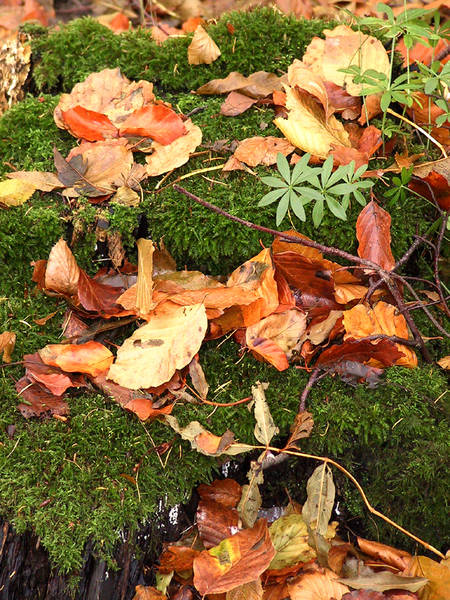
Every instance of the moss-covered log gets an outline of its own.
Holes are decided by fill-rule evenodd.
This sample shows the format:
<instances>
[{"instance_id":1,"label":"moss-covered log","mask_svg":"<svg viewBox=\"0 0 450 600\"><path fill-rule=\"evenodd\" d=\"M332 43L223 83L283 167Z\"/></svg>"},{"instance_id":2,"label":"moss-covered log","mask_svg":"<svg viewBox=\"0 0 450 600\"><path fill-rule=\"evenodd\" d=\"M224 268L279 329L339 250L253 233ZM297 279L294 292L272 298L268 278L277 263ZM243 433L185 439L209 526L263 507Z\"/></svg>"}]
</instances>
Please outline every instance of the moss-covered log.
<instances>
[{"instance_id":1,"label":"moss-covered log","mask_svg":"<svg viewBox=\"0 0 450 600\"><path fill-rule=\"evenodd\" d=\"M52 565L62 574L84 574L87 548L110 569L122 565L115 563L121 531L128 530L132 540L141 523L153 518L161 498L168 505L187 499L196 483L209 478L217 466L214 460L194 453L159 422L147 427L107 398L94 393L73 393L69 399L71 415L67 421L25 421L18 412L14 382L23 374L19 365L0 371L0 459L0 512L19 534L32 530L48 553ZM31 29L34 54L34 90L40 90L14 107L0 120L0 174L15 169L53 170L53 145L65 155L76 142L53 124L52 113L60 92L69 90L91 72L118 65L128 77L153 80L156 93L184 112L202 107L191 119L202 128L204 146L219 139L239 140L261 133L276 135L271 108L254 109L232 120L219 114L221 99L195 96L189 90L235 69L247 74L259 69L276 72L301 55L306 44L328 24L321 22L294 21L267 10L225 16L209 31L223 52L221 58L210 66L190 67L185 59L189 38L168 41L161 51L144 31L116 35L89 19L77 20L56 31ZM73 249L79 264L94 273L102 263L96 251L95 227L99 218L109 223L110 230L120 232L130 258L135 258L135 236L145 229L154 240L162 237L179 265L224 275L259 251L260 234L224 220L177 195L170 186L155 191L156 179L146 183L143 202L135 209L112 203L98 208L83 200L71 208L56 194L34 194L29 204L0 212L0 321L3 329L17 332L16 360L48 343L58 342L65 303L33 290L30 262L46 257L60 235L71 241L74 230L78 233ZM415 370L388 369L385 384L372 391L361 385L353 389L336 379L324 379L313 389L308 402L316 423L312 437L301 446L307 451L332 456L354 473L377 508L434 545L440 546L447 515L447 486L443 470L448 454L443 397L446 382L437 367L423 366ZM267 394L271 411L281 431L278 442L282 442L296 413L298 398L307 381L307 373L294 368L281 373L249 356L240 361L236 344L209 342L201 351L201 360L208 380L219 401L233 401L249 395L251 385L258 380L271 382ZM267 190L256 176L240 172L224 177L214 172L185 178L185 187L236 215L272 227L275 209L257 209L257 201ZM184 425L195 418L218 435L230 428L241 441L253 442L253 418L244 406L213 410L199 406L177 406L175 414ZM423 234L435 219L431 206L412 196L396 204L384 202L392 217L393 252L397 258L407 249L417 228ZM368 517L356 490L337 474L341 502L354 517L362 517L362 533L412 549L406 538ZM308 220L301 232L315 239L351 251L356 249L355 226L358 208L353 206L345 223L327 215L317 231ZM220 162L220 153L195 157L164 182ZM301 501L304 488L293 465L286 487ZM425 254L415 255L411 274L428 277ZM442 339L430 343L437 357L445 355ZM160 458L154 448L169 440L170 451ZM434 335L425 318L417 317L423 334ZM42 327L34 321L54 311L58 313ZM225 25L230 21L236 30L236 43ZM378 182L377 194L383 204L383 183ZM269 170L256 167L257 174L267 174Z\"/></svg>"}]
</instances>

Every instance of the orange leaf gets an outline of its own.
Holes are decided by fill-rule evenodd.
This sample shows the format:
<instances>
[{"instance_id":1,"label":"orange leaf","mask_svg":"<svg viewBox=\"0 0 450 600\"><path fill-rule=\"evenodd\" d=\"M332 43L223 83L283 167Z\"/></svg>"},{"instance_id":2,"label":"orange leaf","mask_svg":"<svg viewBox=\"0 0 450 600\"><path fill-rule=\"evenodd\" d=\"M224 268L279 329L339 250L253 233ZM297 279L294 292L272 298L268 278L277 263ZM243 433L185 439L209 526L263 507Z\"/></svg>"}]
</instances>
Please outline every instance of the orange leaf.
<instances>
[{"instance_id":1,"label":"orange leaf","mask_svg":"<svg viewBox=\"0 0 450 600\"><path fill-rule=\"evenodd\" d=\"M349 588L337 581L337 575L326 568L323 573L318 571L311 573L305 573L292 582L288 584L289 592L291 600L329 600L332 598L335 600L341 600L343 595L349 592Z\"/></svg>"},{"instance_id":2,"label":"orange leaf","mask_svg":"<svg viewBox=\"0 0 450 600\"><path fill-rule=\"evenodd\" d=\"M171 404L162 408L153 408L153 404L152 400L145 398L136 398L129 401L124 407L127 410L134 413L138 416L140 420L145 421L152 421L158 417L172 412L174 404Z\"/></svg>"},{"instance_id":3,"label":"orange leaf","mask_svg":"<svg viewBox=\"0 0 450 600\"><path fill-rule=\"evenodd\" d=\"M151 586L137 585L135 589L135 594L132 600L166 600L167 597L155 588Z\"/></svg>"},{"instance_id":4,"label":"orange leaf","mask_svg":"<svg viewBox=\"0 0 450 600\"><path fill-rule=\"evenodd\" d=\"M387 565L394 567L400 571L404 571L408 565L412 557L410 553L375 541L368 540L358 537L357 539L359 547L362 552L378 560Z\"/></svg>"},{"instance_id":5,"label":"orange leaf","mask_svg":"<svg viewBox=\"0 0 450 600\"><path fill-rule=\"evenodd\" d=\"M391 271L395 265L395 260L392 254L391 247L391 236L390 232L391 218L388 212L382 209L373 199L361 212L358 217L356 225L357 240L359 241L358 254L361 258L369 260L377 264L387 271Z\"/></svg>"},{"instance_id":6,"label":"orange leaf","mask_svg":"<svg viewBox=\"0 0 450 600\"><path fill-rule=\"evenodd\" d=\"M117 137L119 132L107 116L101 113L89 110L79 105L65 111L61 111L62 119L68 131L75 137L84 139L92 142Z\"/></svg>"},{"instance_id":7,"label":"orange leaf","mask_svg":"<svg viewBox=\"0 0 450 600\"><path fill-rule=\"evenodd\" d=\"M361 304L357 305L343 313L343 322L346 332L344 340L351 338L363 338L378 334L390 336L395 336L407 339L409 338L407 325L404 316L400 314L396 314L397 308L380 300L373 309L368 306ZM410 348L396 343L397 348L404 355L396 361L395 364L412 368L417 366L417 356ZM377 345L383 340L373 342Z\"/></svg>"},{"instance_id":8,"label":"orange leaf","mask_svg":"<svg viewBox=\"0 0 450 600\"><path fill-rule=\"evenodd\" d=\"M3 353L3 362L7 363L11 362L11 355L14 349L15 344L16 340L16 334L12 332L7 331L0 334L0 357Z\"/></svg>"},{"instance_id":9,"label":"orange leaf","mask_svg":"<svg viewBox=\"0 0 450 600\"><path fill-rule=\"evenodd\" d=\"M99 343L94 341L90 341L86 343L77 345L73 344L50 344L38 351L43 362L48 365L60 367L64 371L86 373L94 377L108 370L114 359L113 355L106 347Z\"/></svg>"},{"instance_id":10,"label":"orange leaf","mask_svg":"<svg viewBox=\"0 0 450 600\"><path fill-rule=\"evenodd\" d=\"M159 560L160 565L157 570L161 573L170 573L171 571L182 572L192 569L194 559L198 556L200 552L192 548L181 546L171 545L160 555Z\"/></svg>"},{"instance_id":11,"label":"orange leaf","mask_svg":"<svg viewBox=\"0 0 450 600\"><path fill-rule=\"evenodd\" d=\"M277 154L282 153L285 157L292 153L296 148L285 139L271 136L264 137L256 136L257 137L248 138L240 142L233 155L238 160L250 166L264 165L268 166L276 164Z\"/></svg>"},{"instance_id":12,"label":"orange leaf","mask_svg":"<svg viewBox=\"0 0 450 600\"><path fill-rule=\"evenodd\" d=\"M257 100L249 97L239 92L233 91L229 93L229 94L221 106L220 111L221 115L233 117L241 114L251 107L251 106L257 102Z\"/></svg>"},{"instance_id":13,"label":"orange leaf","mask_svg":"<svg viewBox=\"0 0 450 600\"><path fill-rule=\"evenodd\" d=\"M128 136L149 137L163 145L167 145L186 133L186 129L180 116L175 113L174 110L163 104L150 104L134 111L120 126L120 135Z\"/></svg>"},{"instance_id":14,"label":"orange leaf","mask_svg":"<svg viewBox=\"0 0 450 600\"><path fill-rule=\"evenodd\" d=\"M208 551L203 551L194 561L194 584L201 595L205 594L226 592L240 585L253 581L266 570L275 554L275 550L272 543L265 519L259 519L253 528L240 531L233 536L225 539L217 546Z\"/></svg>"},{"instance_id":15,"label":"orange leaf","mask_svg":"<svg viewBox=\"0 0 450 600\"><path fill-rule=\"evenodd\" d=\"M234 508L237 506L240 500L242 492L241 486L234 479L225 479L223 480L215 480L210 484L202 484L198 486L197 491L201 499L207 500L208 499L212 500L227 507Z\"/></svg>"},{"instance_id":16,"label":"orange leaf","mask_svg":"<svg viewBox=\"0 0 450 600\"><path fill-rule=\"evenodd\" d=\"M26 370L26 375L30 381L39 383L56 396L61 396L69 387L80 387L86 384L84 377L81 375L69 375L65 373L57 367L53 367L43 363L38 352L37 353L24 355L24 366Z\"/></svg>"},{"instance_id":17,"label":"orange leaf","mask_svg":"<svg viewBox=\"0 0 450 600\"><path fill-rule=\"evenodd\" d=\"M196 519L199 535L206 549L212 548L218 544L224 539L232 535L238 531L239 517L238 511L234 508L227 507L211 499L201 499L198 505L196 515Z\"/></svg>"}]
</instances>

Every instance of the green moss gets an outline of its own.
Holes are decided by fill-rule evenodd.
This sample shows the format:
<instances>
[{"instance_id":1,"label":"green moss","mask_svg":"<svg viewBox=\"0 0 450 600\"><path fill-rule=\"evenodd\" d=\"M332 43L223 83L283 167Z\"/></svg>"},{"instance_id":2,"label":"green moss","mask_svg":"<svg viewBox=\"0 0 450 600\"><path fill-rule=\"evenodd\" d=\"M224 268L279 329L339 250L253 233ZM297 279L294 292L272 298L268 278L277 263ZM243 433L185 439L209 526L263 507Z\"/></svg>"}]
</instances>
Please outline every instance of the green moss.
<instances>
[{"instance_id":1,"label":"green moss","mask_svg":"<svg viewBox=\"0 0 450 600\"><path fill-rule=\"evenodd\" d=\"M33 39L32 50L39 61L34 70L34 78L39 89L70 91L74 84L82 80L91 73L106 68L120 67L123 73L131 78L153 81L167 90L188 91L201 85L212 78L224 77L233 70L239 71L246 75L259 70L278 72L285 70L295 57L299 59L314 35L320 35L324 28L331 26L325 21L309 21L283 17L273 10L264 8L248 12L234 12L224 15L217 24L209 27L208 32L220 47L222 54L212 65L190 66L187 60L187 51L192 35L167 41L162 52L152 39L149 31L139 30L117 35L90 18L77 19L58 30L52 31L46 36L39 35ZM227 23L234 25L235 33L229 34Z\"/></svg>"}]
</instances>

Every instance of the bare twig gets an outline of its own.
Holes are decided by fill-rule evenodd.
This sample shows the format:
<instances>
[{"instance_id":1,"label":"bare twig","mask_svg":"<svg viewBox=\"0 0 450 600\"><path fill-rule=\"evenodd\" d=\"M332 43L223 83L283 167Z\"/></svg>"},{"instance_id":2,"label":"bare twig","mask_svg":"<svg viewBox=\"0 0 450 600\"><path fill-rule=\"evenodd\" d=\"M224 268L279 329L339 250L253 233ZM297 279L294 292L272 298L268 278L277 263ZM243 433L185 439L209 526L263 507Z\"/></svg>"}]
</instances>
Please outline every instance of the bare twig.
<instances>
[{"instance_id":1,"label":"bare twig","mask_svg":"<svg viewBox=\"0 0 450 600\"><path fill-rule=\"evenodd\" d=\"M306 385L301 394L299 406L298 413L300 413L306 410L306 401L310 391L314 385L317 382L328 374L328 369L325 368L325 370L321 375L320 372L324 369L320 367L316 367L313 371Z\"/></svg>"},{"instance_id":2,"label":"bare twig","mask_svg":"<svg viewBox=\"0 0 450 600\"><path fill-rule=\"evenodd\" d=\"M449 214L449 210L444 214L443 214L441 226L436 244L436 249L434 259L434 275L437 288L440 299L441 299L444 311L449 318L450 316L450 311L447 304L445 300L439 275L439 260L441 248L442 243L445 232L447 225Z\"/></svg>"}]
</instances>

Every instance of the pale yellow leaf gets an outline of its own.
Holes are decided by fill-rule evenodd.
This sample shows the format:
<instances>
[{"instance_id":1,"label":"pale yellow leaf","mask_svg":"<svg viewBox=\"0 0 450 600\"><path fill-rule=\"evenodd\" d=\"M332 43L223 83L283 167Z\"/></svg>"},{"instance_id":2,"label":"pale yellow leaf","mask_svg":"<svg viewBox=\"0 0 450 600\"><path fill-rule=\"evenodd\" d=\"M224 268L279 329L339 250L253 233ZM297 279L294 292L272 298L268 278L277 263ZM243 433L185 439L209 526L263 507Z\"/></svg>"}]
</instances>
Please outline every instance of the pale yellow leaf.
<instances>
[{"instance_id":1,"label":"pale yellow leaf","mask_svg":"<svg viewBox=\"0 0 450 600\"><path fill-rule=\"evenodd\" d=\"M269 529L270 534L276 553L269 567L271 569L280 569L290 566L299 562L307 562L316 557L316 552L308 545L308 527L300 514L292 514L290 515L281 517L272 524Z\"/></svg>"},{"instance_id":2,"label":"pale yellow leaf","mask_svg":"<svg viewBox=\"0 0 450 600\"><path fill-rule=\"evenodd\" d=\"M292 144L304 151L312 154L321 158L326 158L333 144L347 147L351 147L349 136L342 124L333 116L326 119L325 111L315 100L312 96L300 93L292 88L286 86L288 118L276 118L274 122Z\"/></svg>"},{"instance_id":3,"label":"pale yellow leaf","mask_svg":"<svg viewBox=\"0 0 450 600\"><path fill-rule=\"evenodd\" d=\"M202 303L190 306L175 306L171 312L156 313L149 316L148 323L135 331L131 337L126 340L118 350L116 360L109 370L108 378L125 387L132 389L155 387L167 382L177 370L187 365L198 351L205 336L207 327L206 309Z\"/></svg>"},{"instance_id":4,"label":"pale yellow leaf","mask_svg":"<svg viewBox=\"0 0 450 600\"><path fill-rule=\"evenodd\" d=\"M30 198L35 191L36 187L28 182L16 179L11 179L0 182L0 205L4 205L8 207L21 206Z\"/></svg>"},{"instance_id":5,"label":"pale yellow leaf","mask_svg":"<svg viewBox=\"0 0 450 600\"><path fill-rule=\"evenodd\" d=\"M140 202L140 197L138 193L132 189L126 186L120 186L110 200L126 206L131 206L136 207Z\"/></svg>"},{"instance_id":6,"label":"pale yellow leaf","mask_svg":"<svg viewBox=\"0 0 450 600\"><path fill-rule=\"evenodd\" d=\"M47 192L55 189L65 187L63 185L55 174L51 172L29 171L15 171L17 172L8 173L7 177L11 179L16 179L27 183L31 185L36 189Z\"/></svg>"},{"instance_id":7,"label":"pale yellow leaf","mask_svg":"<svg viewBox=\"0 0 450 600\"><path fill-rule=\"evenodd\" d=\"M152 299L153 283L152 275L153 269L153 254L155 249L152 240L141 238L137 240L138 254L138 272L136 288L136 307L141 315L147 315L153 307Z\"/></svg>"},{"instance_id":8,"label":"pale yellow leaf","mask_svg":"<svg viewBox=\"0 0 450 600\"><path fill-rule=\"evenodd\" d=\"M279 432L279 428L275 425L266 400L264 390L268 387L267 383L256 382L256 385L252 386L252 394L254 401L254 411L256 422L254 433L256 439L261 443L265 445L269 445L272 438L275 435Z\"/></svg>"},{"instance_id":9,"label":"pale yellow leaf","mask_svg":"<svg viewBox=\"0 0 450 600\"><path fill-rule=\"evenodd\" d=\"M450 356L446 356L437 361L437 364L443 368L444 369L449 370L450 368Z\"/></svg>"},{"instance_id":10,"label":"pale yellow leaf","mask_svg":"<svg viewBox=\"0 0 450 600\"><path fill-rule=\"evenodd\" d=\"M188 49L188 61L190 65L210 64L218 58L222 53L212 38L208 34L202 26L198 25Z\"/></svg>"}]
</instances>

